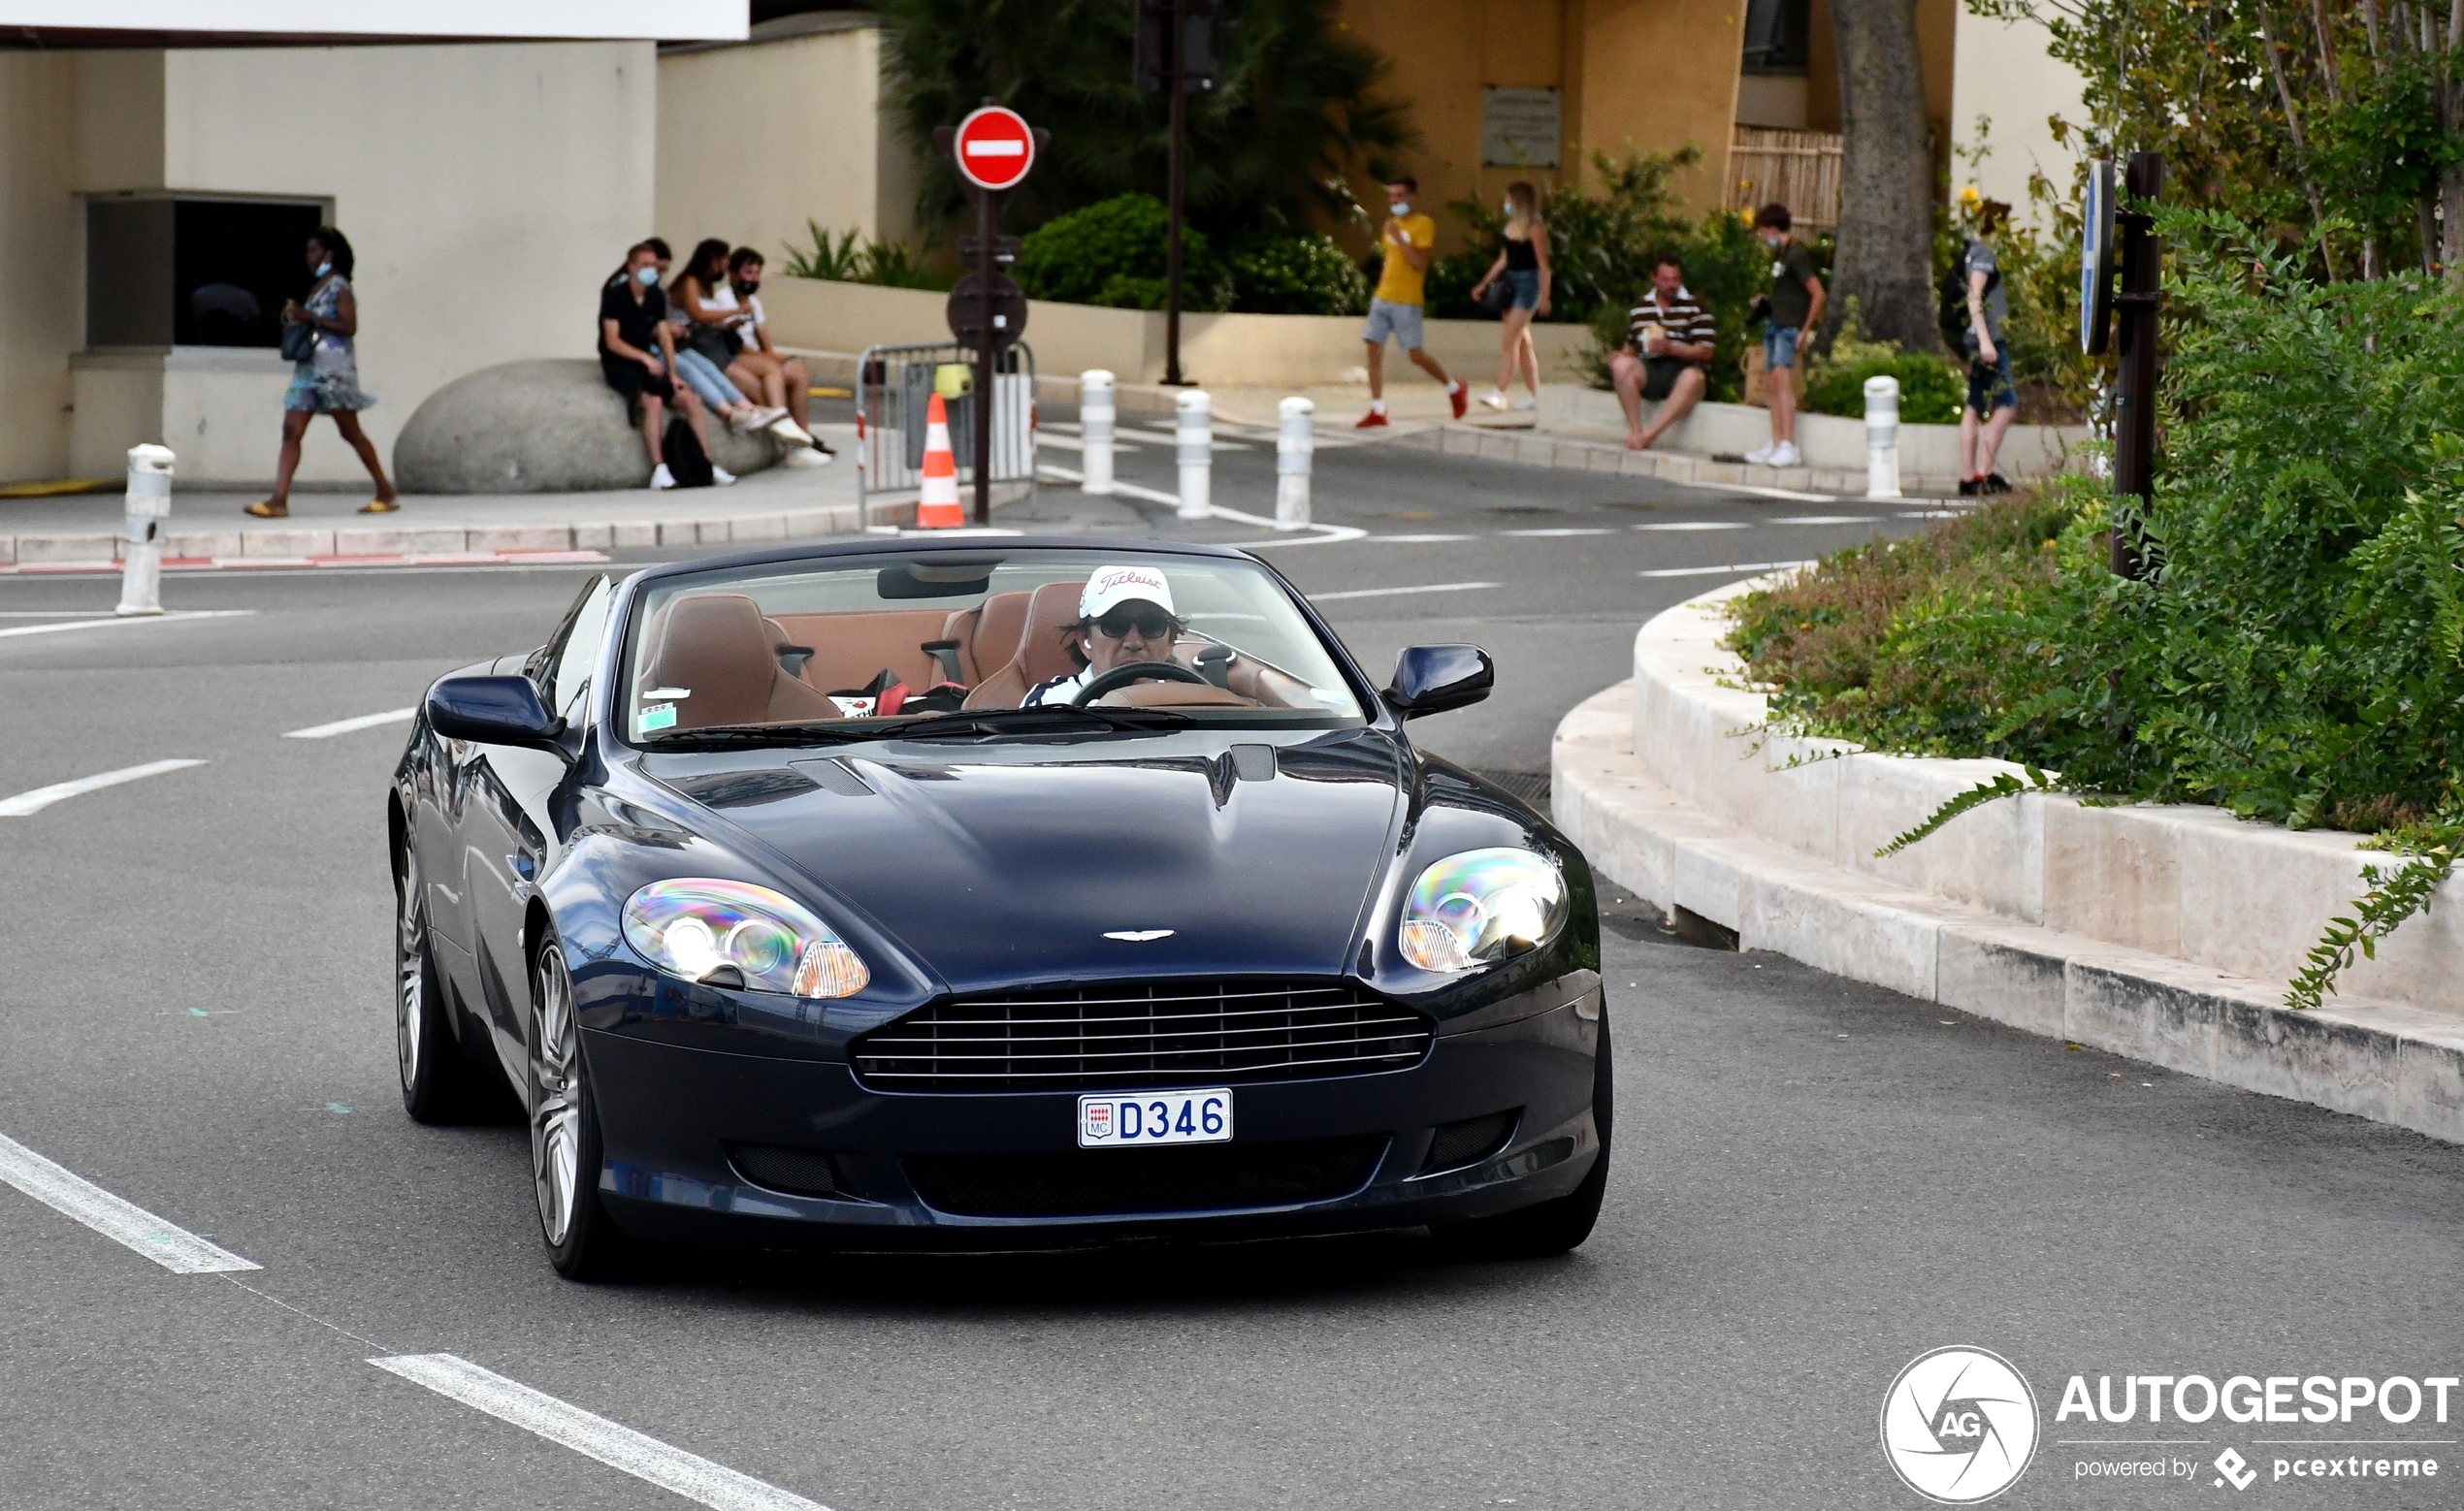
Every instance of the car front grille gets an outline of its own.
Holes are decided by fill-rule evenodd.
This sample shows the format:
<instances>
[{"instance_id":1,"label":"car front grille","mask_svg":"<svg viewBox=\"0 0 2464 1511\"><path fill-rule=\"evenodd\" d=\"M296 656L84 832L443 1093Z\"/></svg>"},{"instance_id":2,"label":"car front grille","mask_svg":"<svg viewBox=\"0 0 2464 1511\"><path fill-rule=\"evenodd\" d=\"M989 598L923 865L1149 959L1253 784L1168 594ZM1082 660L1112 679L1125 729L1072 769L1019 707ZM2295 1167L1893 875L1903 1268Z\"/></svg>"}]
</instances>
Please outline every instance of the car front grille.
<instances>
[{"instance_id":1,"label":"car front grille","mask_svg":"<svg viewBox=\"0 0 2464 1511\"><path fill-rule=\"evenodd\" d=\"M1200 1145L1144 1149L1075 1150L1036 1154L908 1156L902 1164L925 1204L951 1215L991 1217L1087 1217L1266 1208L1333 1200L1351 1194L1368 1182L1384 1149L1382 1135L1279 1143Z\"/></svg>"},{"instance_id":2,"label":"car front grille","mask_svg":"<svg viewBox=\"0 0 2464 1511\"><path fill-rule=\"evenodd\" d=\"M883 1089L956 1091L1106 1089L1182 1083L1242 1083L1396 1070L1419 1063L1434 1034L1428 1018L1340 981L1160 981L1034 990L938 1003L857 1039L852 1055L859 1078Z\"/></svg>"}]
</instances>

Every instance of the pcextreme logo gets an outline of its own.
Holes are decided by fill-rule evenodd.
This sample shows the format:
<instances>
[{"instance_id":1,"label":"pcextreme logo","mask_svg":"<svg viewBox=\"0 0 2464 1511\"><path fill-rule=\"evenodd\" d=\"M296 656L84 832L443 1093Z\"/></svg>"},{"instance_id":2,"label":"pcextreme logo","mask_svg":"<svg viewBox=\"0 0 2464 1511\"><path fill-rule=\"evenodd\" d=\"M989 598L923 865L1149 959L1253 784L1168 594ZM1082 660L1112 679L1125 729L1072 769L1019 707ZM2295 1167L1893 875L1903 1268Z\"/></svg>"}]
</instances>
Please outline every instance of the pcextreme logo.
<instances>
[{"instance_id":1,"label":"pcextreme logo","mask_svg":"<svg viewBox=\"0 0 2464 1511\"><path fill-rule=\"evenodd\" d=\"M1907 1365L1889 1387L1881 1416L1881 1444L1894 1470L1910 1489L1937 1503L1962 1505L1987 1501L2013 1485L2028 1467L2039 1439L2039 1418L2035 1398L2025 1380L2011 1363L1989 1351L1956 1345L1929 1351Z\"/></svg>"}]
</instances>

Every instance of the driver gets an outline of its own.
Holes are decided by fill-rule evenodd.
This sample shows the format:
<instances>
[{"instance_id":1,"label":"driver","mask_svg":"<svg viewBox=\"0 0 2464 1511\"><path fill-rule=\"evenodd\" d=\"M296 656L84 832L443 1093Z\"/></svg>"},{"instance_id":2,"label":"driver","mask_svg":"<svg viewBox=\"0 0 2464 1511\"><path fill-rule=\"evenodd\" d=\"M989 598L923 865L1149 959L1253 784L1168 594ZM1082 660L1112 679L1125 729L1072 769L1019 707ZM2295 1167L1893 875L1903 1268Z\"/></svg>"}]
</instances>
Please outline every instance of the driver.
<instances>
[{"instance_id":1,"label":"driver","mask_svg":"<svg viewBox=\"0 0 2464 1511\"><path fill-rule=\"evenodd\" d=\"M1093 572L1082 592L1079 621L1067 627L1069 651L1083 664L1079 673L1053 678L1027 691L1021 707L1069 703L1097 677L1122 664L1172 660L1173 646L1186 624L1176 615L1169 584L1158 569L1144 564L1109 566Z\"/></svg>"}]
</instances>

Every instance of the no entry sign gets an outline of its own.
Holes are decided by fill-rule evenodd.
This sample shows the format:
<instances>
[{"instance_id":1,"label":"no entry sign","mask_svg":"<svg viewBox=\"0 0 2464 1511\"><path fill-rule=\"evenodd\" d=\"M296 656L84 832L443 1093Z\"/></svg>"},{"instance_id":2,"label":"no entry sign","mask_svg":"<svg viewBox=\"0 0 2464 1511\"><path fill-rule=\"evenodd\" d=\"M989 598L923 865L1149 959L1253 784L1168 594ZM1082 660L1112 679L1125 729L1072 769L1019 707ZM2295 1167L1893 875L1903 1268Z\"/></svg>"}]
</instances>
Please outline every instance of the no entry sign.
<instances>
[{"instance_id":1,"label":"no entry sign","mask_svg":"<svg viewBox=\"0 0 2464 1511\"><path fill-rule=\"evenodd\" d=\"M956 134L953 154L960 174L979 188L994 192L1013 188L1026 177L1034 157L1034 140L1028 125L1014 112L999 106L984 106L963 118Z\"/></svg>"}]
</instances>

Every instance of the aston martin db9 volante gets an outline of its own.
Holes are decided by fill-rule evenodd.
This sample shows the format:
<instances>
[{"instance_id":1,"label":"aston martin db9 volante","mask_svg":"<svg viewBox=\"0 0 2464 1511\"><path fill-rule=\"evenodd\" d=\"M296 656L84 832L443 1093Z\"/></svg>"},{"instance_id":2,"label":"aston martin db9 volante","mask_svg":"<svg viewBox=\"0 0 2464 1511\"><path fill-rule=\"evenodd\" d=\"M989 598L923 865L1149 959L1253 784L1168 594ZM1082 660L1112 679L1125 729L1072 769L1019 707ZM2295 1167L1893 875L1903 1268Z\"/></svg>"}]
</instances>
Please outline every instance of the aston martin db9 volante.
<instances>
[{"instance_id":1,"label":"aston martin db9 volante","mask_svg":"<svg viewBox=\"0 0 2464 1511\"><path fill-rule=\"evenodd\" d=\"M1611 1085L1593 884L1584 857L1537 812L1410 743L1404 722L1485 696L1490 658L1472 645L1410 647L1378 691L1299 594L1257 559L1217 547L980 537L872 540L666 565L588 585L541 648L451 673L430 688L388 793L387 820L398 894L396 1026L404 1102L421 1122L460 1116L506 1084L527 1113L540 1228L555 1267L576 1278L602 1271L629 1239L782 1247L1014 1248L1134 1236L1230 1238L1412 1227L1489 1255L1562 1253L1592 1230L1609 1166Z\"/></svg>"}]
</instances>

